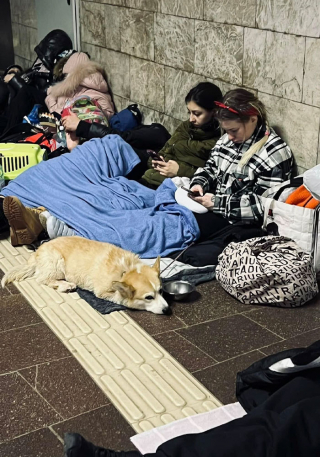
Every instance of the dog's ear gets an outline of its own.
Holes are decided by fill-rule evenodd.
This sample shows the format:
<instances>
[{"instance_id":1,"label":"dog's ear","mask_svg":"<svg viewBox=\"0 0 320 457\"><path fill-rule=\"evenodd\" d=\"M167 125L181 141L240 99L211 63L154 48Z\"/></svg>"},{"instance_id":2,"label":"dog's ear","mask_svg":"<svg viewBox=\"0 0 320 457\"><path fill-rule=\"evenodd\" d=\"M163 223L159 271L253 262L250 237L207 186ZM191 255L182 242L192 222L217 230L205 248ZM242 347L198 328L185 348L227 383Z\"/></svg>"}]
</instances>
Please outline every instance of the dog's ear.
<instances>
[{"instance_id":1,"label":"dog's ear","mask_svg":"<svg viewBox=\"0 0 320 457\"><path fill-rule=\"evenodd\" d=\"M130 285L126 284L125 282L119 281L113 281L112 286L114 290L119 292L123 298L125 298L132 299L134 295L134 288Z\"/></svg>"},{"instance_id":2,"label":"dog's ear","mask_svg":"<svg viewBox=\"0 0 320 457\"><path fill-rule=\"evenodd\" d=\"M159 276L160 276L160 262L161 258L162 257L158 256L155 263L154 264L152 268L156 271Z\"/></svg>"}]
</instances>

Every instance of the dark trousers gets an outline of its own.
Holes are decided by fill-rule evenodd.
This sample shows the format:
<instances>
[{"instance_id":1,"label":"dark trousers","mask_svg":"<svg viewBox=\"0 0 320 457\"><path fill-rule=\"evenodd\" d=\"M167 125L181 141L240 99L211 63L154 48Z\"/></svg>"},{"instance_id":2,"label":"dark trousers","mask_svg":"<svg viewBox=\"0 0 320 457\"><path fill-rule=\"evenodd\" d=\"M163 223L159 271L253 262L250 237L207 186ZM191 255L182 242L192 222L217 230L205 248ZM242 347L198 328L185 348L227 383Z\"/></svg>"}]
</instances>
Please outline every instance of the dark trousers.
<instances>
[{"instance_id":1,"label":"dark trousers","mask_svg":"<svg viewBox=\"0 0 320 457\"><path fill-rule=\"evenodd\" d=\"M136 165L133 169L126 177L130 180L132 180L139 181L140 179L148 168L148 162L149 156L146 151L147 150L133 148L135 152L138 156L140 159L140 163Z\"/></svg>"},{"instance_id":2,"label":"dark trousers","mask_svg":"<svg viewBox=\"0 0 320 457\"><path fill-rule=\"evenodd\" d=\"M199 227L200 233L200 237L198 243L206 240L222 230L223 229L230 226L229 221L225 218L210 211L202 214L197 213L193 213L195 217Z\"/></svg>"},{"instance_id":3,"label":"dark trousers","mask_svg":"<svg viewBox=\"0 0 320 457\"><path fill-rule=\"evenodd\" d=\"M266 233L257 225L242 224L242 223L231 224L224 218L211 212L203 214L193 213L196 219L200 230L200 238L195 244L191 246L179 257L179 261L196 267L200 267L210 265L217 265L219 256L225 248L231 242L241 242L252 238L264 236ZM179 250L170 254L168 257L175 259L180 252Z\"/></svg>"},{"instance_id":4,"label":"dark trousers","mask_svg":"<svg viewBox=\"0 0 320 457\"><path fill-rule=\"evenodd\" d=\"M6 232L9 231L10 227L7 219L5 216L3 209L3 203L4 199L2 198L0 198L0 233Z\"/></svg>"},{"instance_id":5,"label":"dark trousers","mask_svg":"<svg viewBox=\"0 0 320 457\"><path fill-rule=\"evenodd\" d=\"M126 176L129 180L133 180L138 182L148 188L155 190L158 187L149 183L145 180L142 177L148 168L148 164L149 154L144 150L133 148L136 153L140 159L141 161L140 163L136 165L130 173Z\"/></svg>"}]
</instances>

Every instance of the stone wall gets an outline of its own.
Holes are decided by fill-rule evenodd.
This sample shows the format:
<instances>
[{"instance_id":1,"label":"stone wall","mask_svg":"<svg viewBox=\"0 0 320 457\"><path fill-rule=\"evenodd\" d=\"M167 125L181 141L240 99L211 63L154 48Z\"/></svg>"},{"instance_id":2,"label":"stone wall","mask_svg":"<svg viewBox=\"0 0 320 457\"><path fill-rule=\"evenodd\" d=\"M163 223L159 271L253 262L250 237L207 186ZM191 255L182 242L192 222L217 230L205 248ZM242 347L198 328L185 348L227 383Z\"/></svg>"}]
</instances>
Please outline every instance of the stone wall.
<instances>
[{"instance_id":1,"label":"stone wall","mask_svg":"<svg viewBox=\"0 0 320 457\"><path fill-rule=\"evenodd\" d=\"M204 80L214 81L224 91L241 85L256 91L267 107L271 123L289 144L294 152L299 169L309 168L318 163L320 115L320 0L98 0L94 1L82 0L81 19L82 49L87 51L106 67L118 109L125 108L129 101L139 102L147 122L162 122L171 132L187 115L183 100L188 90L197 83Z\"/></svg>"},{"instance_id":2,"label":"stone wall","mask_svg":"<svg viewBox=\"0 0 320 457\"><path fill-rule=\"evenodd\" d=\"M35 4L35 0L10 0L11 13L12 29L15 63L20 65L25 69L31 66L36 56L33 50L37 43L37 26Z\"/></svg>"},{"instance_id":3,"label":"stone wall","mask_svg":"<svg viewBox=\"0 0 320 457\"><path fill-rule=\"evenodd\" d=\"M106 68L118 110L125 108L130 101L138 102L144 114L145 122L161 122L172 132L187 115L184 98L189 89L200 81L209 80L219 85L223 92L240 85L255 91L267 106L271 123L293 149L300 170L311 167L319 162L320 92L320 0L87 0L81 0L81 27L82 49L89 52L92 58L103 64ZM27 66L33 59L33 49L36 39L34 0L11 0L14 44L16 62Z\"/></svg>"}]
</instances>

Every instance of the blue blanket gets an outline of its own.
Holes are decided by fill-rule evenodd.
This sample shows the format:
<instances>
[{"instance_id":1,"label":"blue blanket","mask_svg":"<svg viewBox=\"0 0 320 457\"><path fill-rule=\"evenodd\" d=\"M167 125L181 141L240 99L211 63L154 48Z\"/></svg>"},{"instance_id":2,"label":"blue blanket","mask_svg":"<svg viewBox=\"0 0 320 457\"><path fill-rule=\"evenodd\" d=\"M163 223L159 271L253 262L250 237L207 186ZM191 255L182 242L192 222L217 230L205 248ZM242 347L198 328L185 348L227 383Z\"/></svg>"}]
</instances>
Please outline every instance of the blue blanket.
<instances>
[{"instance_id":1,"label":"blue blanket","mask_svg":"<svg viewBox=\"0 0 320 457\"><path fill-rule=\"evenodd\" d=\"M17 196L24 205L31 207L43 206L52 214L66 223L75 230L78 235L94 240L108 242L134 252L145 258L153 258L158 255L165 256L174 251L183 249L199 237L199 229L192 212L176 203L174 196L176 188L169 178L155 191L147 188L136 182L124 178L140 161L133 149L117 135L108 135L101 139L94 139L74 149L71 153L39 164L27 170L1 191L4 196Z\"/></svg>"}]
</instances>

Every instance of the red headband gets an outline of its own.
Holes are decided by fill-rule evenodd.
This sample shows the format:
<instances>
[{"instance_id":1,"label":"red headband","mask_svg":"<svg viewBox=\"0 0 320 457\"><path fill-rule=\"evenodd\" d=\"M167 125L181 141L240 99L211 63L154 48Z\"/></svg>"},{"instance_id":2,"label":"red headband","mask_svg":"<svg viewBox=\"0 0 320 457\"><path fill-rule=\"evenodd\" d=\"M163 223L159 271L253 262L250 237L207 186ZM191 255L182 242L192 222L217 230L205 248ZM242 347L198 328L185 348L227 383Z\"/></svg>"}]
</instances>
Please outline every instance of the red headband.
<instances>
[{"instance_id":1,"label":"red headband","mask_svg":"<svg viewBox=\"0 0 320 457\"><path fill-rule=\"evenodd\" d=\"M240 115L244 115L248 116L255 115L259 115L259 113L257 109L253 107L249 108L247 111L241 112L238 111L228 106L223 103L217 101L213 102L220 108L226 109L231 112Z\"/></svg>"}]
</instances>

